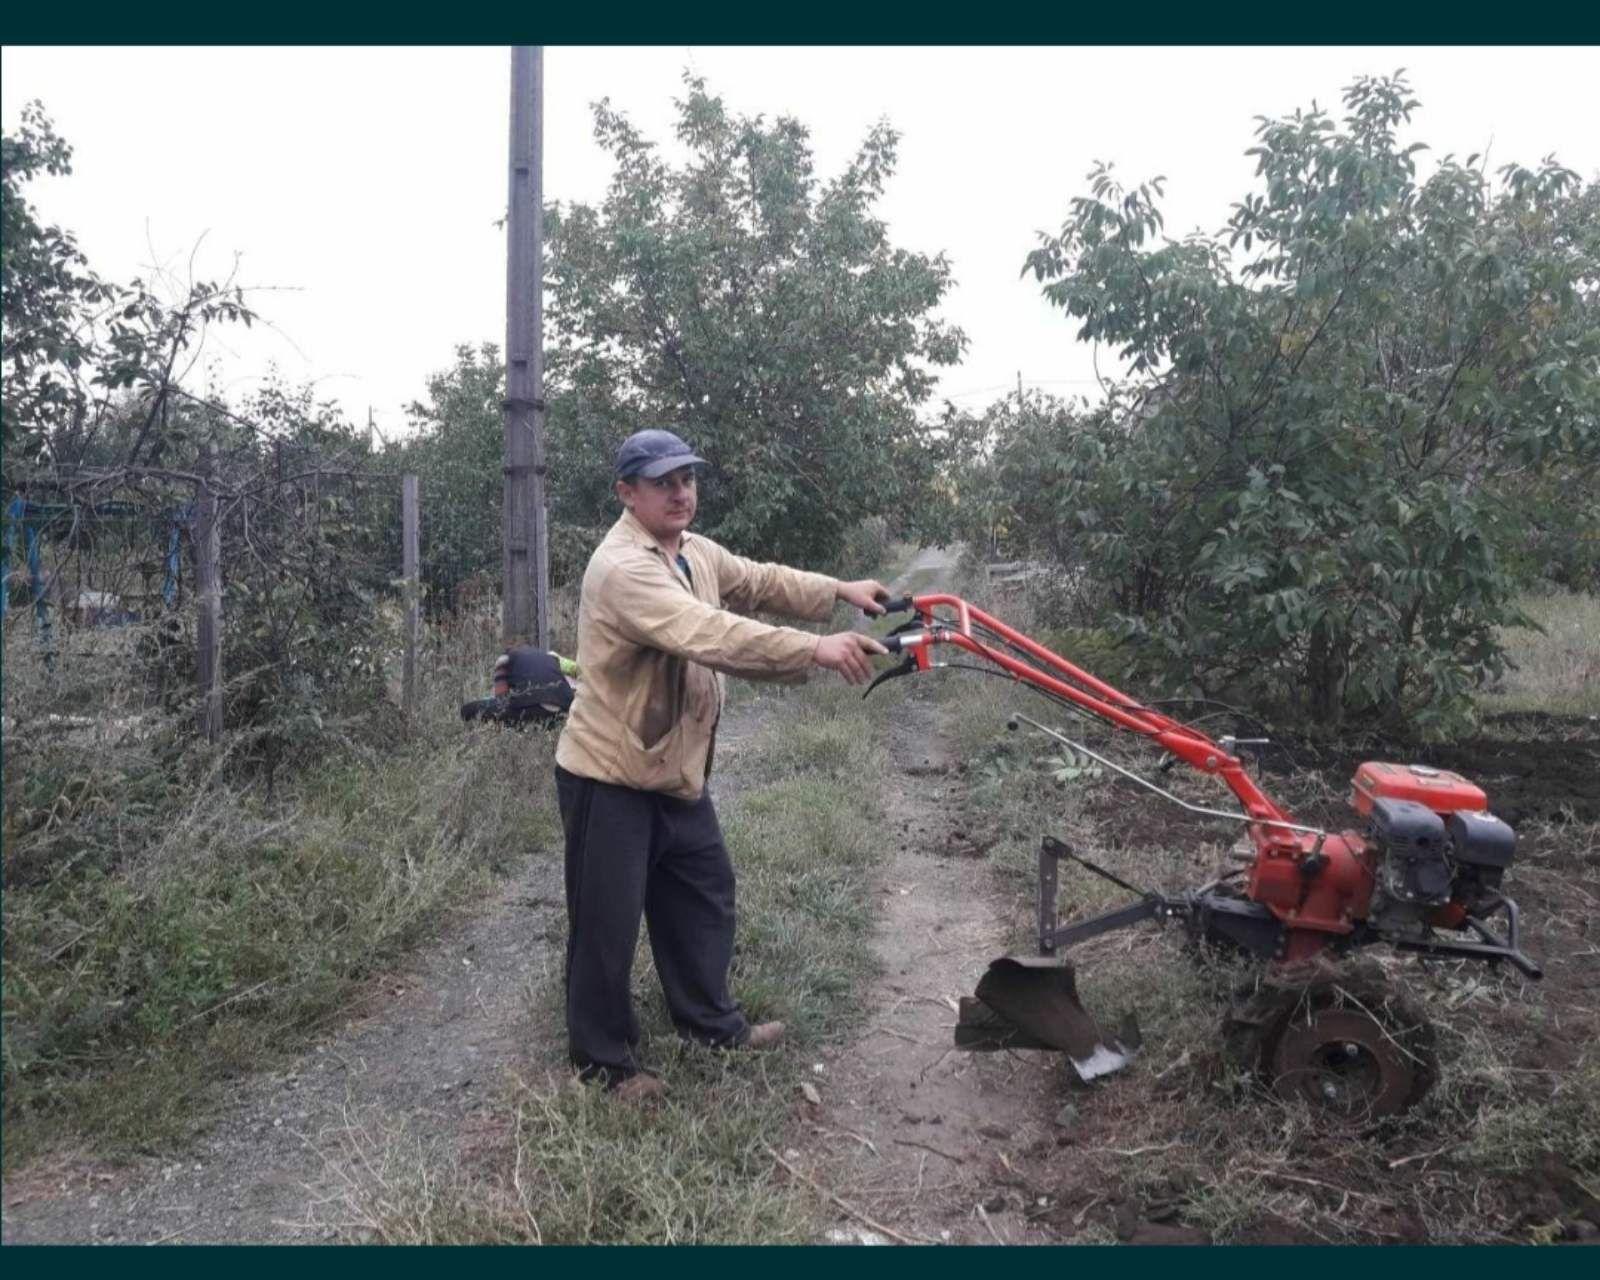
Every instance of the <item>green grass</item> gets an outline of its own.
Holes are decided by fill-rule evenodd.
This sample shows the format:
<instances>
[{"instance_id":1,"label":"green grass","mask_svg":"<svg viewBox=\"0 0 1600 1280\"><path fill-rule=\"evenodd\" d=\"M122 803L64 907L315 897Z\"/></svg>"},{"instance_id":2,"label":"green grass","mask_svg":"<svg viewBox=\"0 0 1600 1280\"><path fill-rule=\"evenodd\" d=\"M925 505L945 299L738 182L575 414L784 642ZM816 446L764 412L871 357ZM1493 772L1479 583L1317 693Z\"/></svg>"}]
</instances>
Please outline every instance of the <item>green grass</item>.
<instances>
[{"instance_id":1,"label":"green grass","mask_svg":"<svg viewBox=\"0 0 1600 1280\"><path fill-rule=\"evenodd\" d=\"M507 1106L501 1166L491 1171L442 1162L438 1151L410 1143L404 1133L359 1126L347 1136L352 1166L363 1171L350 1185L341 1217L362 1229L362 1238L393 1244L575 1243L799 1244L815 1238L810 1206L789 1187L772 1180L765 1141L782 1123L783 1070L769 1058L741 1058L662 1046L659 1062L673 1079L673 1097L649 1109L618 1104L602 1091L562 1077L518 1084Z\"/></svg>"},{"instance_id":2,"label":"green grass","mask_svg":"<svg viewBox=\"0 0 1600 1280\"><path fill-rule=\"evenodd\" d=\"M1503 637L1514 669L1480 700L1484 710L1492 712L1538 712L1593 716L1600 715L1600 596L1567 592L1528 597L1519 602L1523 610L1543 628L1542 632L1524 628L1508 630Z\"/></svg>"}]
</instances>

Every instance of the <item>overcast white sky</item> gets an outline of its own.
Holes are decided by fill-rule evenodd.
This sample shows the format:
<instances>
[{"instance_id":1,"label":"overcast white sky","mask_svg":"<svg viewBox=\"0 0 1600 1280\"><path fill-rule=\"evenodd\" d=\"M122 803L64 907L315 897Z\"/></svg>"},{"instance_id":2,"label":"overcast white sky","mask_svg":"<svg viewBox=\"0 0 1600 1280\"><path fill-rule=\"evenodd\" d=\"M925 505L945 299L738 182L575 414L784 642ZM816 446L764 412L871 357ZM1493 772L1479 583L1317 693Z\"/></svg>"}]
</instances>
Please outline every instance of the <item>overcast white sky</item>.
<instances>
[{"instance_id":1,"label":"overcast white sky","mask_svg":"<svg viewBox=\"0 0 1600 1280\"><path fill-rule=\"evenodd\" d=\"M1491 165L1553 154L1588 178L1600 173L1600 92L1596 50L1517 48L744 48L740 47L547 48L544 182L547 200L597 201L610 169L592 138L589 103L607 95L650 136L668 142L684 68L696 70L739 113L792 114L809 126L821 175L836 173L880 116L902 131L900 167L881 208L899 245L950 254L958 284L943 309L972 339L965 364L944 374L943 393L973 408L1023 381L1062 394L1093 391L1091 355L1019 271L1038 230L1057 227L1094 159L1111 160L1128 180L1166 174L1168 233L1221 226L1250 181L1253 119L1317 102L1333 105L1354 74L1406 68L1422 107L1410 135L1442 152L1491 149ZM284 290L255 295L272 332L224 331L211 339L224 386L241 392L273 361L294 381L313 379L359 422L371 406L380 430L393 433L429 373L447 366L456 343L504 342L504 233L493 225L505 207L509 57L505 48L299 48L63 49L5 47L0 112L9 131L27 100L39 97L76 153L71 177L36 181L30 192L43 217L75 231L95 270L114 280L150 273L153 263L183 275L198 240L197 275L223 276L241 254L241 282Z\"/></svg>"}]
</instances>

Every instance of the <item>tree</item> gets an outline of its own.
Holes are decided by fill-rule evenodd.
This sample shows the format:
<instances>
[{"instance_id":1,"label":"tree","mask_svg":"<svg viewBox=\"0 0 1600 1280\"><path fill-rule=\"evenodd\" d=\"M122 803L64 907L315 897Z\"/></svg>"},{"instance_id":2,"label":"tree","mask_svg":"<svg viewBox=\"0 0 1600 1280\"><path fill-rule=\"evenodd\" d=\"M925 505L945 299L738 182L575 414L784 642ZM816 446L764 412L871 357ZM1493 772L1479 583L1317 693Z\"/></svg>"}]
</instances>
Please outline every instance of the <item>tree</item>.
<instances>
[{"instance_id":1,"label":"tree","mask_svg":"<svg viewBox=\"0 0 1600 1280\"><path fill-rule=\"evenodd\" d=\"M227 602L224 612L228 728L243 731L233 758L264 768L269 782L283 761L314 758L344 712L383 719L382 637L377 598L399 569L384 540L397 486L371 466L364 439L310 391L269 382L235 404L196 394L187 384L211 324L255 319L234 281L158 280L109 285L91 271L70 232L42 224L23 191L39 173L70 174L71 152L36 102L25 109L17 135L3 138L3 229L5 492L24 492L38 505L33 529L45 531L54 576L82 588L130 590L135 577L147 627L139 651L164 693L191 704L193 652L182 611L166 612L167 546L176 532L193 529L195 502L203 481L217 497Z\"/></svg>"},{"instance_id":2,"label":"tree","mask_svg":"<svg viewBox=\"0 0 1600 1280\"><path fill-rule=\"evenodd\" d=\"M398 469L419 475L424 517L421 524L423 585L429 610L447 610L454 607L456 592L465 581L480 573L498 584L502 561L503 443L503 401L505 397L505 368L496 345L487 343L477 348L458 346L453 366L428 378L426 400L413 402L406 411L414 432L399 447ZM399 516L395 516L395 548L399 548Z\"/></svg>"},{"instance_id":3,"label":"tree","mask_svg":"<svg viewBox=\"0 0 1600 1280\"><path fill-rule=\"evenodd\" d=\"M102 431L127 421L128 402L117 400L117 391L134 390L137 409L122 466L158 466L167 447L189 443L173 430L184 380L197 362L208 326L219 321L251 324L256 317L234 280L173 282L167 298L140 278L125 286L105 282L90 270L70 231L40 224L22 186L42 173L70 174L71 147L56 134L40 103L25 107L19 132L0 141L4 177L0 189L0 292L3 296L3 419L7 490L15 489L35 470L49 475L82 465L106 447Z\"/></svg>"},{"instance_id":4,"label":"tree","mask_svg":"<svg viewBox=\"0 0 1600 1280\"><path fill-rule=\"evenodd\" d=\"M605 102L595 107L595 134L617 165L603 203L547 210L549 305L553 506L573 525L600 525L610 512L609 469L616 445L633 429L663 423L680 429L712 464L702 482L701 528L743 552L807 564L829 564L847 527L868 514L916 511L932 497L940 452L919 429L915 412L932 394L932 366L954 364L966 344L963 334L931 316L952 284L948 260L895 248L873 209L894 170L898 135L885 123L875 126L842 174L824 183L815 176L807 129L796 120L736 117L697 78L687 77L676 133L687 158L674 165Z\"/></svg>"},{"instance_id":5,"label":"tree","mask_svg":"<svg viewBox=\"0 0 1600 1280\"><path fill-rule=\"evenodd\" d=\"M1593 477L1600 452L1600 232L1593 190L1550 158L1534 169L1506 164L1493 184L1477 157L1445 157L1424 181L1399 133L1418 105L1402 75L1357 80L1346 92L1342 128L1319 108L1258 123L1256 189L1241 198L1223 234L1161 238L1161 179L1126 190L1100 165L1058 235L1045 236L1026 262L1050 300L1080 322L1080 339L1116 344L1134 374L1100 413L1061 416L1043 470L1054 495L1054 514L1144 650L1164 655L1175 679L1209 688L1244 682L1330 726L1349 713L1434 728L1467 715L1473 685L1504 666L1497 627L1518 620L1509 552L1526 534L1531 511L1513 495L1552 468Z\"/></svg>"},{"instance_id":6,"label":"tree","mask_svg":"<svg viewBox=\"0 0 1600 1280\"><path fill-rule=\"evenodd\" d=\"M33 455L51 430L71 421L82 405L80 371L92 352L86 311L110 301L114 292L91 272L73 236L62 228L41 224L23 189L41 174L62 175L71 173L71 148L55 131L40 102L24 106L18 133L0 138L0 311L3 315L5 395L0 410L4 449Z\"/></svg>"},{"instance_id":7,"label":"tree","mask_svg":"<svg viewBox=\"0 0 1600 1280\"><path fill-rule=\"evenodd\" d=\"M264 773L269 791L283 766L319 759L355 731L374 736L394 733L396 711L386 700L385 661L397 638L384 625L379 606L399 572L398 541L390 542L388 524L399 505L397 481L372 465L365 433L349 425L335 403L315 401L312 386L294 387L271 381L247 395L226 419L207 406L200 428L220 444L215 485L220 492L221 552L226 591L223 650L227 671L226 725L241 732L237 759Z\"/></svg>"}]
</instances>

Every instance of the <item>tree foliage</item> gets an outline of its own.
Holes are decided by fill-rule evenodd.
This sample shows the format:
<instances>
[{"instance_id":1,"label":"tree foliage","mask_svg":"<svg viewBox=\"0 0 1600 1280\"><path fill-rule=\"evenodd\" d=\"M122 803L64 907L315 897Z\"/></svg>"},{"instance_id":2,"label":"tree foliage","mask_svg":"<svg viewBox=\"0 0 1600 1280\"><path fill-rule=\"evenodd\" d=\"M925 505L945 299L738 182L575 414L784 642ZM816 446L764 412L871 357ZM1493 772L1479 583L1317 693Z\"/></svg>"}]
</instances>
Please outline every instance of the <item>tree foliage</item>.
<instances>
[{"instance_id":1,"label":"tree foliage","mask_svg":"<svg viewBox=\"0 0 1600 1280\"><path fill-rule=\"evenodd\" d=\"M1496 628L1515 620L1516 549L1548 510L1552 482L1593 484L1600 452L1600 233L1594 189L1550 158L1533 169L1508 163L1492 182L1478 157L1444 157L1425 179L1399 133L1419 104L1401 76L1359 79L1345 92L1342 122L1318 108L1258 122L1256 188L1241 198L1220 235L1162 236L1161 180L1126 189L1101 165L1058 234L1045 236L1026 262L1051 300L1079 322L1078 338L1115 345L1134 373L1099 410L1044 412L1000 444L997 460L1023 522L1061 555L1082 561L1144 653L1162 655L1176 681L1211 689L1244 682L1330 725L1351 714L1435 727L1466 715L1472 686L1504 666Z\"/></svg>"},{"instance_id":2,"label":"tree foliage","mask_svg":"<svg viewBox=\"0 0 1600 1280\"><path fill-rule=\"evenodd\" d=\"M421 563L425 600L430 611L453 609L459 587L477 574L498 583L502 556L501 517L503 498L503 401L506 395L505 368L495 345L457 347L454 365L429 377L426 398L407 406L410 434L395 446L397 469L418 475L422 497ZM399 547L398 513L393 534Z\"/></svg>"},{"instance_id":3,"label":"tree foliage","mask_svg":"<svg viewBox=\"0 0 1600 1280\"><path fill-rule=\"evenodd\" d=\"M473 580L498 588L502 567L502 535L505 368L498 346L486 342L478 347L458 346L454 364L428 378L426 397L408 406L409 435L394 445L386 465L419 475L424 513L420 531L425 605L431 613L455 609L462 589ZM554 470L547 480L547 517L552 585L560 585L579 577L609 518L610 469L592 465L596 456L608 461L615 446L604 433L581 447L573 441L573 398L558 391L549 393L548 447ZM398 547L398 522L392 534Z\"/></svg>"},{"instance_id":4,"label":"tree foliage","mask_svg":"<svg viewBox=\"0 0 1600 1280\"><path fill-rule=\"evenodd\" d=\"M220 506L225 593L223 651L229 681L225 707L227 726L242 731L239 758L264 771L269 784L282 765L316 759L337 742L397 729L395 709L387 702L386 665L400 638L383 606L401 572L397 541L388 536L399 503L397 478L369 457L369 444L333 404L316 402L311 390L270 382L244 398L233 421L210 423L209 436L222 444L216 482L226 495Z\"/></svg>"},{"instance_id":5,"label":"tree foliage","mask_svg":"<svg viewBox=\"0 0 1600 1280\"><path fill-rule=\"evenodd\" d=\"M71 147L57 135L41 104L33 102L24 107L18 132L0 138L0 310L3 314L5 398L0 410L5 449L24 448L54 426L71 421L76 406L72 392L77 372L89 356L83 309L109 302L113 291L91 272L72 235L61 228L40 223L24 187L42 174L63 175L71 172Z\"/></svg>"},{"instance_id":6,"label":"tree foliage","mask_svg":"<svg viewBox=\"0 0 1600 1280\"><path fill-rule=\"evenodd\" d=\"M124 466L160 464L168 446L192 444L173 435L174 409L184 381L197 360L207 328L214 323L252 323L256 316L235 281L189 280L160 289L138 278L125 285L104 281L90 269L71 232L40 222L23 188L42 174L70 175L72 148L56 134L40 103L25 107L18 132L0 139L0 235L0 294L3 298L3 419L7 491L23 486L33 471L77 467L89 460L102 461L103 431L127 404L113 393L132 390L141 408L138 426L126 443Z\"/></svg>"},{"instance_id":7,"label":"tree foliage","mask_svg":"<svg viewBox=\"0 0 1600 1280\"><path fill-rule=\"evenodd\" d=\"M940 455L919 430L915 412L932 394L935 366L953 364L966 344L962 333L932 315L952 284L947 259L896 248L874 208L894 171L898 136L886 123L874 127L844 171L827 182L817 178L807 130L798 120L738 117L691 76L678 106L676 140L684 158L676 164L604 101L595 108L595 136L615 161L614 177L602 203L548 210L552 484L556 508L575 526L601 524L611 510L609 470L616 446L632 429L665 424L681 431L712 464L702 482L700 527L744 552L818 566L831 562L845 529L868 514L915 510L930 493Z\"/></svg>"}]
</instances>

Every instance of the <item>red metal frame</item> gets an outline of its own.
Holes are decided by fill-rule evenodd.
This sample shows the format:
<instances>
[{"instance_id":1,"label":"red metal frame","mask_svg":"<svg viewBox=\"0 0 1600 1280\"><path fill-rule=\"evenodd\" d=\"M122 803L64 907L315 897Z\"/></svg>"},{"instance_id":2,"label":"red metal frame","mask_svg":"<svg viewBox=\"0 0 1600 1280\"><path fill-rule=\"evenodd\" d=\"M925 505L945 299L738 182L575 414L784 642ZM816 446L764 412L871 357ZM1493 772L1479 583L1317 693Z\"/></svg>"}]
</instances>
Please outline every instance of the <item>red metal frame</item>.
<instances>
[{"instance_id":1,"label":"red metal frame","mask_svg":"<svg viewBox=\"0 0 1600 1280\"><path fill-rule=\"evenodd\" d=\"M901 650L913 652L919 671L933 668L932 647L951 644L1005 670L1015 678L1061 697L1113 724L1146 737L1201 772L1222 778L1252 820L1248 828L1257 852L1247 886L1248 897L1268 907L1286 926L1284 960L1296 960L1315 953L1365 917L1375 883L1376 854L1357 833L1324 834L1292 830L1293 817L1266 795L1244 769L1242 762L1210 737L1142 704L956 595L932 594L912 598L912 606L922 619L924 632L900 635ZM974 621L1058 673L1054 676L984 643L971 633ZM953 621L936 616L937 607L956 611Z\"/></svg>"}]
</instances>

